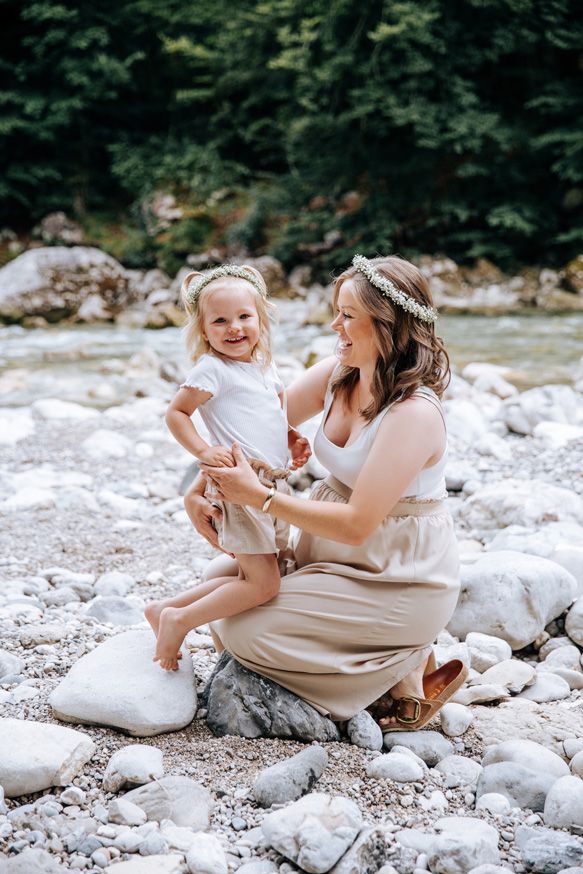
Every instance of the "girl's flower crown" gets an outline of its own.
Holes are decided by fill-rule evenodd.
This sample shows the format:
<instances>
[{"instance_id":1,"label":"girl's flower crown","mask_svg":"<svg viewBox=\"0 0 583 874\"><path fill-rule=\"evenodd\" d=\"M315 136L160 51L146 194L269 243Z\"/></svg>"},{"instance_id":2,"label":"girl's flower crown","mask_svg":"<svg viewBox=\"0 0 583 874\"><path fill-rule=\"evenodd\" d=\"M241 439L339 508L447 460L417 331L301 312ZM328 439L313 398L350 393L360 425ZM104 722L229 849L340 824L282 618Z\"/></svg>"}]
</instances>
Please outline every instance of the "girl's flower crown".
<instances>
[{"instance_id":1,"label":"girl's flower crown","mask_svg":"<svg viewBox=\"0 0 583 874\"><path fill-rule=\"evenodd\" d=\"M438 317L437 311L430 307L419 303L400 289L389 279L380 274L366 257L356 254L351 262L358 272L365 276L370 283L381 292L381 294L424 322L431 323L435 322Z\"/></svg>"},{"instance_id":2,"label":"girl's flower crown","mask_svg":"<svg viewBox=\"0 0 583 874\"><path fill-rule=\"evenodd\" d=\"M251 283L262 297L267 298L266 291L257 278L251 271L243 267L232 265L223 265L207 273L203 276L194 277L189 284L186 293L186 300L194 306L197 302L201 292L209 283L217 279L229 276L243 279Z\"/></svg>"}]
</instances>

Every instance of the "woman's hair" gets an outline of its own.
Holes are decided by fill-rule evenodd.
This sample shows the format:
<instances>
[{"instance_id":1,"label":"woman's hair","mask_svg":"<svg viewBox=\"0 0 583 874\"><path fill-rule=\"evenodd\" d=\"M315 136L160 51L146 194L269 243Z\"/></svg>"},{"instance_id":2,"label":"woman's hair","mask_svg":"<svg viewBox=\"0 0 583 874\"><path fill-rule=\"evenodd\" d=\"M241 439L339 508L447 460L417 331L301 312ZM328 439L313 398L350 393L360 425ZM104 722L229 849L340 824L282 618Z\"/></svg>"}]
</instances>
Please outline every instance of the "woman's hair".
<instances>
[{"instance_id":1,"label":"woman's hair","mask_svg":"<svg viewBox=\"0 0 583 874\"><path fill-rule=\"evenodd\" d=\"M262 368L267 368L272 362L272 352L270 326L271 312L276 309L273 304L267 300L267 288L264 280L259 271L249 265L243 265L243 268L253 274L265 294L260 293L256 287L245 279L233 276L222 276L212 280L201 290L194 303L188 293L189 286L193 279L205 275L195 271L186 275L182 283L181 298L189 318L185 330L185 342L191 361L196 362L203 355L212 351L212 347L204 335L204 306L210 296L226 283L243 283L253 297L259 320L259 339L252 353L253 360L260 364Z\"/></svg>"},{"instance_id":2,"label":"woman's hair","mask_svg":"<svg viewBox=\"0 0 583 874\"><path fill-rule=\"evenodd\" d=\"M342 283L351 279L360 304L372 320L377 350L377 359L371 388L373 400L361 413L364 419L369 423L388 405L408 399L418 387L425 386L431 388L438 396L442 395L449 382L450 372L449 358L441 338L436 336L434 324L423 321L385 297L354 267L350 267L339 276L335 283L333 304L335 308ZM375 270L420 304L433 307L428 283L420 271L408 261L397 256L369 259ZM331 389L347 403L359 380L359 369L342 366L333 378Z\"/></svg>"}]
</instances>

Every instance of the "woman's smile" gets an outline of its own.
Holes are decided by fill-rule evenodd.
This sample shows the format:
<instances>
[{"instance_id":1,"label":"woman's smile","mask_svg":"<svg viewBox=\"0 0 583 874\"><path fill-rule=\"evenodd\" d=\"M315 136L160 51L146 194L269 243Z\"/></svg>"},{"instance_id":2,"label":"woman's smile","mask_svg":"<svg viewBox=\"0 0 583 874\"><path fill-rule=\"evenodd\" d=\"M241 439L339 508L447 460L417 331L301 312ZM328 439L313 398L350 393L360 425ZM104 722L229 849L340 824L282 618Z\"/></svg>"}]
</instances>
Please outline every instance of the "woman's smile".
<instances>
[{"instance_id":1,"label":"woman's smile","mask_svg":"<svg viewBox=\"0 0 583 874\"><path fill-rule=\"evenodd\" d=\"M341 286L336 303L338 313L331 325L332 329L338 333L339 337L336 349L336 353L342 364L346 366L359 368L375 362L377 352L372 319L364 309L357 295L352 280L346 280Z\"/></svg>"}]
</instances>

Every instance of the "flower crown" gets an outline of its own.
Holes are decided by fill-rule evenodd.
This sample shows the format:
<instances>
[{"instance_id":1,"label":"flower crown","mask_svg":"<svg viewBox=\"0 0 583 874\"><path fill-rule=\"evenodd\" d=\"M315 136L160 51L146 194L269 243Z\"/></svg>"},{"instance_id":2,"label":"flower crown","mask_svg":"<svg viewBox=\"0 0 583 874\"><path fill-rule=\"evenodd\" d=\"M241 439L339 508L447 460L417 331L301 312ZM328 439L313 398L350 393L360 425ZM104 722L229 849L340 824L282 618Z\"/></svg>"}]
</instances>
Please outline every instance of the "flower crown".
<instances>
[{"instance_id":1,"label":"flower crown","mask_svg":"<svg viewBox=\"0 0 583 874\"><path fill-rule=\"evenodd\" d=\"M370 260L358 254L353 257L352 263L358 272L365 276L370 283L381 292L381 294L424 322L431 323L437 321L438 315L436 310L428 306L420 304L400 289L389 279L381 275L374 267Z\"/></svg>"},{"instance_id":2,"label":"flower crown","mask_svg":"<svg viewBox=\"0 0 583 874\"><path fill-rule=\"evenodd\" d=\"M198 276L192 279L187 288L185 296L188 302L194 305L196 304L202 290L214 280L225 277L233 277L243 279L251 283L261 296L265 298L267 297L266 289L252 272L244 267L233 265L224 265L209 272L202 276Z\"/></svg>"}]
</instances>

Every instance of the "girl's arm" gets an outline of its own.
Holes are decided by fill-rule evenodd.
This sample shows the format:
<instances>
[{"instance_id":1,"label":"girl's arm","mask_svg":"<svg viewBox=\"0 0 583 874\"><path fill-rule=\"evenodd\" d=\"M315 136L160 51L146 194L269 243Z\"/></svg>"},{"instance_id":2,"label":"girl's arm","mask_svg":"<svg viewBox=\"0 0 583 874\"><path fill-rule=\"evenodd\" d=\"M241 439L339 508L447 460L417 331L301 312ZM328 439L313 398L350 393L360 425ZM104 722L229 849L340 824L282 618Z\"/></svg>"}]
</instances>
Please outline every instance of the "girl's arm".
<instances>
[{"instance_id":1,"label":"girl's arm","mask_svg":"<svg viewBox=\"0 0 583 874\"><path fill-rule=\"evenodd\" d=\"M225 465L231 468L234 464L232 455L229 449L220 446L212 447L200 436L193 423L191 417L197 408L212 397L212 393L193 387L180 388L168 408L165 419L169 429L177 441L188 451L202 462L217 466Z\"/></svg>"},{"instance_id":2,"label":"girl's arm","mask_svg":"<svg viewBox=\"0 0 583 874\"><path fill-rule=\"evenodd\" d=\"M291 496L276 493L269 505L269 513L291 523L308 532L332 540L352 545L360 545L373 533L397 502L405 489L424 466L439 458L445 444L445 435L439 412L421 399L410 399L396 406L384 417L348 503L308 501ZM218 485L222 496L229 501L261 508L270 492L257 479L240 452L235 447L233 453L238 466L232 470L204 468Z\"/></svg>"}]
</instances>

